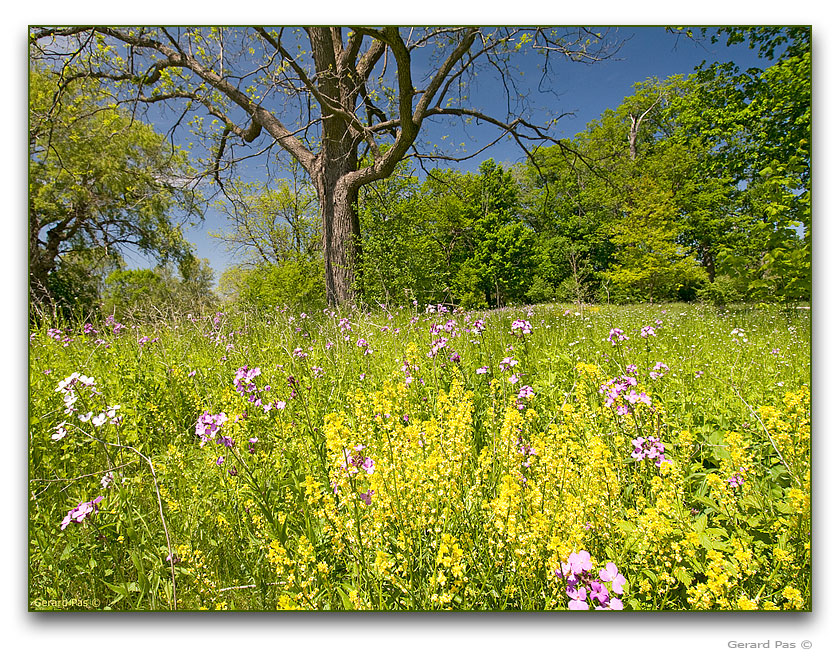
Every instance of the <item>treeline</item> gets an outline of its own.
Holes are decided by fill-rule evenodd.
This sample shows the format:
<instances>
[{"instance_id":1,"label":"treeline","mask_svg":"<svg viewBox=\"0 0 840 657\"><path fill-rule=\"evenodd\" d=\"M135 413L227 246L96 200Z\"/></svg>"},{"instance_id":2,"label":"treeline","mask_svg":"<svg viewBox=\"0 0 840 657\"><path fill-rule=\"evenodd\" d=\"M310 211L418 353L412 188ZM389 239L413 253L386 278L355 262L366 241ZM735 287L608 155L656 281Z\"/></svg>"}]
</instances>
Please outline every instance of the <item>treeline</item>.
<instances>
[{"instance_id":1,"label":"treeline","mask_svg":"<svg viewBox=\"0 0 840 657\"><path fill-rule=\"evenodd\" d=\"M758 38L755 44L767 56L781 55L769 68L740 71L732 65L714 65L691 75L641 81L619 107L607 111L572 140L533 151L524 163L507 167L488 159L473 173L441 168L427 172L422 181L406 164L389 179L363 188L359 204L362 244L358 280L360 298L368 302L450 302L473 308L551 301L614 302L701 300L717 303L744 301L792 302L810 299L811 227L811 86L810 39L794 30L782 53L774 53L780 44ZM314 195L297 184L297 196L286 185L255 197L263 206L226 238L241 246L248 243L246 264L225 273L225 288L234 300L267 305L324 302ZM290 197L309 199L290 209Z\"/></svg>"},{"instance_id":2,"label":"treeline","mask_svg":"<svg viewBox=\"0 0 840 657\"><path fill-rule=\"evenodd\" d=\"M745 38L771 63L765 68L742 71L730 63L703 67L692 75L642 81L618 108L608 110L573 139L531 151L522 163L506 166L488 159L472 173L440 168L419 173L407 161L388 179L363 187L358 202L361 242L356 298L365 303L447 302L472 308L551 301L610 302L701 300L716 303L744 301L795 302L811 298L811 58L809 29L728 31L730 41ZM172 216L198 216L201 199L187 153L112 103L99 83L80 80L57 106L52 74L34 68L30 76L30 287L34 301L76 313L98 308L198 307L215 302L210 267L193 256ZM228 183L219 209L226 213L228 229L215 235L235 254L238 264L222 274L217 292L227 302L248 307L325 304L322 240L316 194L301 170L293 167L270 183ZM160 260L157 269L127 271L119 250L129 245Z\"/></svg>"}]
</instances>

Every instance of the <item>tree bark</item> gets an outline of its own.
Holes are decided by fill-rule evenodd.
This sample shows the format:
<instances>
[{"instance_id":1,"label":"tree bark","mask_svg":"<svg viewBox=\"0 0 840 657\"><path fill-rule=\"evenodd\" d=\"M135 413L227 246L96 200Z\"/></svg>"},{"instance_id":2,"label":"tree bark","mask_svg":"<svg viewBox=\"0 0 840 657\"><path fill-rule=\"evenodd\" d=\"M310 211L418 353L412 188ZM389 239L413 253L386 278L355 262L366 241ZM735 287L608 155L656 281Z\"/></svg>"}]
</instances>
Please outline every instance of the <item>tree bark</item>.
<instances>
[{"instance_id":1,"label":"tree bark","mask_svg":"<svg viewBox=\"0 0 840 657\"><path fill-rule=\"evenodd\" d=\"M315 170L313 178L319 199L322 223L326 297L328 305L342 305L352 300L357 295L355 274L359 259L360 227L357 211L358 187L348 180L347 171L343 175L337 166L319 162Z\"/></svg>"}]
</instances>

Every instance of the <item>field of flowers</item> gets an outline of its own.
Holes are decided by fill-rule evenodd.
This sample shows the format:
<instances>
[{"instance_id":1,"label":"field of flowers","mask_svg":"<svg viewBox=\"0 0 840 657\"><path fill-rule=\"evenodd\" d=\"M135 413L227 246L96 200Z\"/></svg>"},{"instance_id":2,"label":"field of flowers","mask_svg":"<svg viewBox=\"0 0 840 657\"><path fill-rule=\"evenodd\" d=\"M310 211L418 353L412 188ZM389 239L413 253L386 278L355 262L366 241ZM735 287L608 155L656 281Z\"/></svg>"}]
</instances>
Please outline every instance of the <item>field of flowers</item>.
<instances>
[{"instance_id":1,"label":"field of flowers","mask_svg":"<svg viewBox=\"0 0 840 657\"><path fill-rule=\"evenodd\" d=\"M543 306L488 312L410 306L372 312L328 310L313 316L279 309L270 316L216 314L137 326L110 318L99 324L56 324L34 328L29 343L29 608L128 610L809 610L811 606L810 311L767 306L721 310L702 306Z\"/></svg>"}]
</instances>

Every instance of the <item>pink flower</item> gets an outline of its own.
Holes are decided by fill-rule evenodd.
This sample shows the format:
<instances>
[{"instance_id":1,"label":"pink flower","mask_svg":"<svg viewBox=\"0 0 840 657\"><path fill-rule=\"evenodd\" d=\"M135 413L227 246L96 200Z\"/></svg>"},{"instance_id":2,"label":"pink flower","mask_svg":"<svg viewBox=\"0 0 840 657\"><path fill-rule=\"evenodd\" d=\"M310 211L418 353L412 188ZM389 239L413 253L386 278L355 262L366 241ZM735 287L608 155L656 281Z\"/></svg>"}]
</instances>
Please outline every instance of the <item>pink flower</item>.
<instances>
[{"instance_id":1,"label":"pink flower","mask_svg":"<svg viewBox=\"0 0 840 657\"><path fill-rule=\"evenodd\" d=\"M578 575L585 571L592 569L591 558L590 554L586 550L581 550L579 553L570 553L568 564L562 564L561 566L564 575L572 574L573 575Z\"/></svg>"},{"instance_id":2,"label":"pink flower","mask_svg":"<svg viewBox=\"0 0 840 657\"><path fill-rule=\"evenodd\" d=\"M611 342L614 345L621 341L629 339L628 338L621 329L615 328L610 330L607 340Z\"/></svg>"},{"instance_id":3,"label":"pink flower","mask_svg":"<svg viewBox=\"0 0 840 657\"><path fill-rule=\"evenodd\" d=\"M63 530L72 523L81 523L91 514L98 511L98 505L105 498L99 496L88 502L84 502L69 511L61 523L61 530Z\"/></svg>"},{"instance_id":4,"label":"pink flower","mask_svg":"<svg viewBox=\"0 0 840 657\"><path fill-rule=\"evenodd\" d=\"M612 562L608 562L605 568L600 570L599 575L602 581L607 582L612 582L612 592L620 594L624 593L623 587L626 582L625 577L619 573L617 566Z\"/></svg>"},{"instance_id":5,"label":"pink flower","mask_svg":"<svg viewBox=\"0 0 840 657\"><path fill-rule=\"evenodd\" d=\"M589 606L587 602L587 590L585 587L581 587L575 590L573 587L569 587L565 590L571 599L568 604L569 609L574 610L588 610Z\"/></svg>"},{"instance_id":6,"label":"pink flower","mask_svg":"<svg viewBox=\"0 0 840 657\"><path fill-rule=\"evenodd\" d=\"M518 394L519 399L525 398L529 399L535 396L535 394L531 386L525 386L521 387Z\"/></svg>"}]
</instances>

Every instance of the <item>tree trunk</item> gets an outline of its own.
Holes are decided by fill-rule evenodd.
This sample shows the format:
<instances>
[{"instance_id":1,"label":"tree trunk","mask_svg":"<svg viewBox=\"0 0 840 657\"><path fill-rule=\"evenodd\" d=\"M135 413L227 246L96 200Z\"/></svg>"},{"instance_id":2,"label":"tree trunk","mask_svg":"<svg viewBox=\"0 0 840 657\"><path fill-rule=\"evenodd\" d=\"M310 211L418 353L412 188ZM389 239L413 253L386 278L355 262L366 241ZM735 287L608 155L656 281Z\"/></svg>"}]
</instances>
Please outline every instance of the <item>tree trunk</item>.
<instances>
[{"instance_id":1,"label":"tree trunk","mask_svg":"<svg viewBox=\"0 0 840 657\"><path fill-rule=\"evenodd\" d=\"M356 297L357 292L355 272L359 262L360 226L357 211L358 187L352 184L340 166L335 163L319 163L314 180L319 199L322 220L326 297L328 305L342 305L351 301Z\"/></svg>"}]
</instances>

